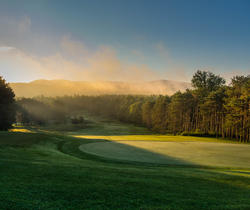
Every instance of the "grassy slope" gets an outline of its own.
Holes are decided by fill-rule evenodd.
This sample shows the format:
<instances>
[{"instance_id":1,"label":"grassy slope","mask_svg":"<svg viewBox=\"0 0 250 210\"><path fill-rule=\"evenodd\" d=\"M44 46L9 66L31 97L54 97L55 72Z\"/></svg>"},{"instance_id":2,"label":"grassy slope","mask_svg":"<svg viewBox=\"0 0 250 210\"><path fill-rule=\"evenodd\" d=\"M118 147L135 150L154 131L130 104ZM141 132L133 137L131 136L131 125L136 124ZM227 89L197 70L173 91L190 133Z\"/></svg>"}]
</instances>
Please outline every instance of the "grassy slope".
<instances>
[{"instance_id":1,"label":"grassy slope","mask_svg":"<svg viewBox=\"0 0 250 210\"><path fill-rule=\"evenodd\" d=\"M250 209L250 171L236 170L222 170L171 166L173 167L163 167L144 164L133 164L110 161L82 153L78 150L79 145L95 141L86 139L78 139L51 133L14 133L0 132L0 209L7 209ZM99 134L105 134L105 128L99 129ZM106 128L109 135L111 130Z\"/></svg>"}]
</instances>

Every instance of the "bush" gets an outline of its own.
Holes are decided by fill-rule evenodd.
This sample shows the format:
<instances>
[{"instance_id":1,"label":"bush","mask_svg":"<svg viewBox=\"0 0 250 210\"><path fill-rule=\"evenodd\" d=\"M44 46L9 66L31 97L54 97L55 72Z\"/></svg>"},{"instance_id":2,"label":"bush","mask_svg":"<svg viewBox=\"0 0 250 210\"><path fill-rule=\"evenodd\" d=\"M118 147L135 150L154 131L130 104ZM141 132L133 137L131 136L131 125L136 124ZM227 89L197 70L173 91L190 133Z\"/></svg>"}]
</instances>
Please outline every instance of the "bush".
<instances>
[{"instance_id":1,"label":"bush","mask_svg":"<svg viewBox=\"0 0 250 210\"><path fill-rule=\"evenodd\" d=\"M83 117L81 116L79 117L71 118L71 123L74 124L83 124L85 122Z\"/></svg>"},{"instance_id":2,"label":"bush","mask_svg":"<svg viewBox=\"0 0 250 210\"><path fill-rule=\"evenodd\" d=\"M216 133L212 132L207 133L199 131L195 131L191 132L193 131L189 132L185 131L180 134L183 136L188 136L203 137L216 137Z\"/></svg>"}]
</instances>

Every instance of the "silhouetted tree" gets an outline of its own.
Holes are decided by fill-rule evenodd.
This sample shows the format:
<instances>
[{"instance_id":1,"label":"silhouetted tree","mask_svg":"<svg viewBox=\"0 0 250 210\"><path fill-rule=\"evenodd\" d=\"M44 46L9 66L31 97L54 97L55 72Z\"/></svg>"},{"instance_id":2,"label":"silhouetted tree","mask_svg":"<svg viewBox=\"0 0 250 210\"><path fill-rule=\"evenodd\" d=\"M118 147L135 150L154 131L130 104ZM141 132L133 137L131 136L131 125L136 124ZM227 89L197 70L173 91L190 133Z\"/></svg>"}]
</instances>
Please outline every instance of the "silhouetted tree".
<instances>
[{"instance_id":1,"label":"silhouetted tree","mask_svg":"<svg viewBox=\"0 0 250 210\"><path fill-rule=\"evenodd\" d=\"M15 121L15 98L14 100L15 95L11 88L9 86L4 79L0 76L0 130L8 130L12 125Z\"/></svg>"}]
</instances>

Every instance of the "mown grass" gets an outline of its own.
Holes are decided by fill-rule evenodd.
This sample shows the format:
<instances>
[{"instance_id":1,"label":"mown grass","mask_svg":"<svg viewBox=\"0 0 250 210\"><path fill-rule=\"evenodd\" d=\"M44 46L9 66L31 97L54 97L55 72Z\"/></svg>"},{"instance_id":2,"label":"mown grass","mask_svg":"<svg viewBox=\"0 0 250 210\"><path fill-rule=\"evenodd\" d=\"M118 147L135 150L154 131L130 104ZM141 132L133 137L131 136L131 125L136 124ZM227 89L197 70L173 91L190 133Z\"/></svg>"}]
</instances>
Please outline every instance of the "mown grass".
<instances>
[{"instance_id":1,"label":"mown grass","mask_svg":"<svg viewBox=\"0 0 250 210\"><path fill-rule=\"evenodd\" d=\"M188 165L231 168L245 168L250 169L250 145L212 142L190 141L147 141L138 140L134 141L130 140L127 141L124 140L120 141L111 141L99 142L88 144L83 144L78 148L83 151L90 154L107 158L112 159L142 162L175 165Z\"/></svg>"},{"instance_id":2,"label":"mown grass","mask_svg":"<svg viewBox=\"0 0 250 210\"><path fill-rule=\"evenodd\" d=\"M11 133L3 132L0 134L1 144L0 151L1 165L0 188L0 201L1 209L241 209L246 209L250 207L250 177L247 171L236 172L225 170L213 170L193 168L177 167L161 167L122 163L107 161L92 157L79 151L78 146L91 140L75 139L67 137L36 133Z\"/></svg>"},{"instance_id":3,"label":"mown grass","mask_svg":"<svg viewBox=\"0 0 250 210\"><path fill-rule=\"evenodd\" d=\"M0 132L0 209L250 209L250 170L209 169L201 167L187 167L174 165L170 166L162 166L151 164L121 162L104 159L81 152L78 147L83 144L100 141L101 140L76 138L51 132L47 133L39 133L15 132Z\"/></svg>"}]
</instances>

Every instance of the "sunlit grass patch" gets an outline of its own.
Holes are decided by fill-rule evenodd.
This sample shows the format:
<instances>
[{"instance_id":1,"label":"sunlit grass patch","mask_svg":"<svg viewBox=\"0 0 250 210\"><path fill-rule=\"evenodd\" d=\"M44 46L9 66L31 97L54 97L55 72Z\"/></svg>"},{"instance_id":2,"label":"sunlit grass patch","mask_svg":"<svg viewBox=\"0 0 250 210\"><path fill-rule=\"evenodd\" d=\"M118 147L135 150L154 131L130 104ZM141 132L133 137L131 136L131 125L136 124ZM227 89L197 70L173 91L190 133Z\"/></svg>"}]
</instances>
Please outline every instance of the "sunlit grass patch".
<instances>
[{"instance_id":1,"label":"sunlit grass patch","mask_svg":"<svg viewBox=\"0 0 250 210\"><path fill-rule=\"evenodd\" d=\"M135 141L194 141L213 142L217 142L234 143L233 141L227 140L215 139L217 138L201 137L183 136L163 135L72 135L72 136L77 138L94 139L102 139L112 141L121 141L126 140L124 141L130 140Z\"/></svg>"},{"instance_id":2,"label":"sunlit grass patch","mask_svg":"<svg viewBox=\"0 0 250 210\"><path fill-rule=\"evenodd\" d=\"M250 170L244 169L232 169L230 170L225 170L221 171L221 173L233 175L242 176L250 178ZM249 187L250 189L250 184Z\"/></svg>"},{"instance_id":3,"label":"sunlit grass patch","mask_svg":"<svg viewBox=\"0 0 250 210\"><path fill-rule=\"evenodd\" d=\"M19 129L19 127L15 127L15 128L8 130L11 132L17 132L28 133L32 133L34 132L30 130L25 128L20 127Z\"/></svg>"}]
</instances>

